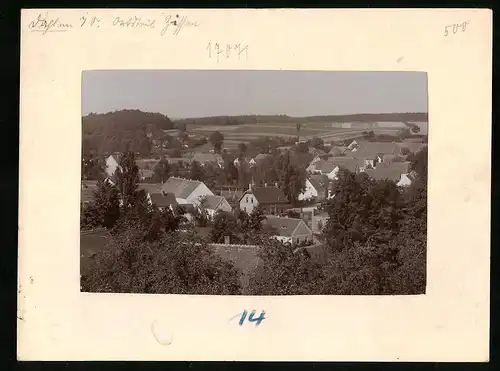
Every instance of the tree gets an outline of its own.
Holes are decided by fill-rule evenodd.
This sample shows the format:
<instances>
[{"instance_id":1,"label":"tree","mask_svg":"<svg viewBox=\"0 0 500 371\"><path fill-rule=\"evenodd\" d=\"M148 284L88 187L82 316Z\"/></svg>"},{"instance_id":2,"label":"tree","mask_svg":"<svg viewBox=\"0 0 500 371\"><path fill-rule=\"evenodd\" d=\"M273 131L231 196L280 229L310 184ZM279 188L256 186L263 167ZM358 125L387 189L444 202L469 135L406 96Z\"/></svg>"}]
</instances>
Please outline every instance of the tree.
<instances>
[{"instance_id":1,"label":"tree","mask_svg":"<svg viewBox=\"0 0 500 371\"><path fill-rule=\"evenodd\" d=\"M103 164L91 153L82 157L82 170L81 168L82 175L82 179L91 180L103 180L105 177L105 172Z\"/></svg>"},{"instance_id":2,"label":"tree","mask_svg":"<svg viewBox=\"0 0 500 371\"><path fill-rule=\"evenodd\" d=\"M239 240L239 234L238 221L234 215L225 211L219 210L216 214L214 218L213 224L213 228L211 232L211 238L214 243L224 243L225 236L229 236L232 242L233 243Z\"/></svg>"},{"instance_id":3,"label":"tree","mask_svg":"<svg viewBox=\"0 0 500 371\"><path fill-rule=\"evenodd\" d=\"M203 168L200 164L200 163L196 161L192 161L191 163L190 170L190 179L203 181L202 180L204 179L204 172Z\"/></svg>"},{"instance_id":4,"label":"tree","mask_svg":"<svg viewBox=\"0 0 500 371\"><path fill-rule=\"evenodd\" d=\"M82 291L89 292L135 293L166 294L217 295L240 295L241 289L238 277L238 272L230 262L221 259L205 241L193 233L184 233L176 232L163 234L158 240L150 242L142 239L142 232L132 225L111 237L108 247L98 252L87 274L82 277Z\"/></svg>"},{"instance_id":5,"label":"tree","mask_svg":"<svg viewBox=\"0 0 500 371\"><path fill-rule=\"evenodd\" d=\"M119 164L115 172L115 174L117 181L117 185L120 192L124 214L126 214L130 209L134 207L137 200L137 192L139 184L139 169L135 160L135 153L128 151L120 157Z\"/></svg>"},{"instance_id":6,"label":"tree","mask_svg":"<svg viewBox=\"0 0 500 371\"><path fill-rule=\"evenodd\" d=\"M93 201L87 204L82 204L81 215L81 229L91 229L97 227L113 228L120 216L119 193L116 187L105 181L98 181L96 191L95 189Z\"/></svg>"},{"instance_id":7,"label":"tree","mask_svg":"<svg viewBox=\"0 0 500 371\"><path fill-rule=\"evenodd\" d=\"M282 159L282 163L281 168L283 172L281 176L283 183L284 187L283 188L284 192L288 199L292 204L296 203L298 199L298 195L305 189L305 185L306 175L305 170L296 166L292 160L290 153L287 153Z\"/></svg>"},{"instance_id":8,"label":"tree","mask_svg":"<svg viewBox=\"0 0 500 371\"><path fill-rule=\"evenodd\" d=\"M245 157L247 150L247 145L243 142L242 142L238 144L238 158L242 159L243 158Z\"/></svg>"},{"instance_id":9,"label":"tree","mask_svg":"<svg viewBox=\"0 0 500 371\"><path fill-rule=\"evenodd\" d=\"M323 148L324 144L324 143L323 139L317 137L313 137L311 141L311 146L318 149L321 148Z\"/></svg>"},{"instance_id":10,"label":"tree","mask_svg":"<svg viewBox=\"0 0 500 371\"><path fill-rule=\"evenodd\" d=\"M296 128L298 140L300 143L300 137L301 123L297 123L296 126Z\"/></svg>"},{"instance_id":11,"label":"tree","mask_svg":"<svg viewBox=\"0 0 500 371\"><path fill-rule=\"evenodd\" d=\"M318 263L313 260L306 250L289 247L284 247L282 243L276 240L267 238L263 238L258 242L259 248L259 256L263 262L262 266L256 269L250 279L249 291L251 295L318 295L322 293L323 273Z\"/></svg>"},{"instance_id":12,"label":"tree","mask_svg":"<svg viewBox=\"0 0 500 371\"><path fill-rule=\"evenodd\" d=\"M167 159L161 159L155 166L153 170L153 178L155 182L159 182L162 183L166 181L169 177L171 172L171 167Z\"/></svg>"},{"instance_id":13,"label":"tree","mask_svg":"<svg viewBox=\"0 0 500 371\"><path fill-rule=\"evenodd\" d=\"M214 149L216 152L220 152L224 140L224 136L218 131L216 131L212 133L209 138L210 143L213 145Z\"/></svg>"}]
</instances>

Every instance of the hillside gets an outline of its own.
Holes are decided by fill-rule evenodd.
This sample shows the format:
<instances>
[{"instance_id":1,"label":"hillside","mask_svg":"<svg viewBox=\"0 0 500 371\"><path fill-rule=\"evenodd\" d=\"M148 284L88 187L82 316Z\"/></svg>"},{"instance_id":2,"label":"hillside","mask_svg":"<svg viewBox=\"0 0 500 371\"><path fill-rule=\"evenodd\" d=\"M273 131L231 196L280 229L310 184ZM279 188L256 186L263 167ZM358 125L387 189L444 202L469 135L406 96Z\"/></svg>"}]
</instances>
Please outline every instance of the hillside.
<instances>
[{"instance_id":1,"label":"hillside","mask_svg":"<svg viewBox=\"0 0 500 371\"><path fill-rule=\"evenodd\" d=\"M163 130L173 129L174 125L168 117L159 113L155 113L143 112L139 110L122 110L101 114L92 114L82 117L83 152L88 153L92 152L101 154L122 151L129 149L135 152L149 153L151 145L148 135L155 137L163 135Z\"/></svg>"}]
</instances>

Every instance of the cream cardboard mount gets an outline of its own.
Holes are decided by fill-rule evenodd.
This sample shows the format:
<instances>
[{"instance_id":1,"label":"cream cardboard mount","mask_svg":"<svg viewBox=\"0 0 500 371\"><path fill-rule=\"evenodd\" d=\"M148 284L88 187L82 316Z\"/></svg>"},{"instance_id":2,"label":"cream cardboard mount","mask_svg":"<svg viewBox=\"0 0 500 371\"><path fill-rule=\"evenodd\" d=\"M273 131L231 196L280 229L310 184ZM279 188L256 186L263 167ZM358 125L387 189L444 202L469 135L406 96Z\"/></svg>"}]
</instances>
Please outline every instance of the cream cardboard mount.
<instances>
[{"instance_id":1,"label":"cream cardboard mount","mask_svg":"<svg viewBox=\"0 0 500 371\"><path fill-rule=\"evenodd\" d=\"M226 360L463 361L484 362L489 360L490 157L491 125L492 10L483 9L280 10L86 9L33 9L21 11L21 81L18 332L18 360ZM215 69L425 71L428 75L430 132L429 136L428 255L426 295L414 296L245 297L111 294L86 294L79 291L79 199L81 140L81 71L97 69ZM237 316L245 310L267 313L259 326L249 321L240 327Z\"/></svg>"}]
</instances>

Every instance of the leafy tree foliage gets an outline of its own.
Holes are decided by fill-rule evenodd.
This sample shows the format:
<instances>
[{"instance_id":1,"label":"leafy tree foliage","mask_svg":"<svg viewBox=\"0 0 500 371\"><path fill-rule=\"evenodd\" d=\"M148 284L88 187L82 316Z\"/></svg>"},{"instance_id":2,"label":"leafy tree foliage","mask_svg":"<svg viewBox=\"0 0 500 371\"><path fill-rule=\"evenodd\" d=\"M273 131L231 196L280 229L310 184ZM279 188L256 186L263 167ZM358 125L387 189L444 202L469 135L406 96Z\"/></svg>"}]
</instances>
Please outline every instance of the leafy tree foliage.
<instances>
[{"instance_id":1,"label":"leafy tree foliage","mask_svg":"<svg viewBox=\"0 0 500 371\"><path fill-rule=\"evenodd\" d=\"M138 200L137 194L139 182L139 169L136 163L135 153L128 151L122 155L119 161L119 165L116 170L115 175L117 182L117 186L120 192L122 201L122 205L125 215L130 209L135 207Z\"/></svg>"},{"instance_id":2,"label":"leafy tree foliage","mask_svg":"<svg viewBox=\"0 0 500 371\"><path fill-rule=\"evenodd\" d=\"M165 234L153 241L144 240L141 225L128 224L120 232L112 237L107 248L98 253L88 273L82 279L82 290L88 292L139 293L162 294L194 294L217 295L232 295L239 294L241 290L237 271L231 263L222 259L214 254L213 249L206 245L204 241L193 233L188 234L176 232Z\"/></svg>"},{"instance_id":3,"label":"leafy tree foliage","mask_svg":"<svg viewBox=\"0 0 500 371\"><path fill-rule=\"evenodd\" d=\"M116 187L104 180L98 182L96 190L94 192L94 198L92 202L81 205L81 228L85 230L101 227L112 228L120 216L120 202L119 193Z\"/></svg>"},{"instance_id":4,"label":"leafy tree foliage","mask_svg":"<svg viewBox=\"0 0 500 371\"><path fill-rule=\"evenodd\" d=\"M224 138L223 134L218 131L216 131L212 133L209 138L210 143L211 143L216 151L220 152L224 139Z\"/></svg>"}]
</instances>

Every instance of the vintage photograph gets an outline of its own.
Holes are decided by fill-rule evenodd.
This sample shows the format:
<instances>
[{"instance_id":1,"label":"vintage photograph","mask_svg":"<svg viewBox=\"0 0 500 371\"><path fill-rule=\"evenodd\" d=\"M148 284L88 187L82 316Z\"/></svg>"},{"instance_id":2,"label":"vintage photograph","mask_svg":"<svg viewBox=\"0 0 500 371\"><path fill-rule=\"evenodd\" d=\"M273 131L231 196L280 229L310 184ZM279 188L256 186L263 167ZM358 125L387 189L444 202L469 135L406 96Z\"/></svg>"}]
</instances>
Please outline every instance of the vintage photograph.
<instances>
[{"instance_id":1,"label":"vintage photograph","mask_svg":"<svg viewBox=\"0 0 500 371\"><path fill-rule=\"evenodd\" d=\"M202 70L98 70L82 72L82 143L80 221L80 272L82 292L219 295L417 295L426 292L428 95L427 74L423 72Z\"/></svg>"}]
</instances>

